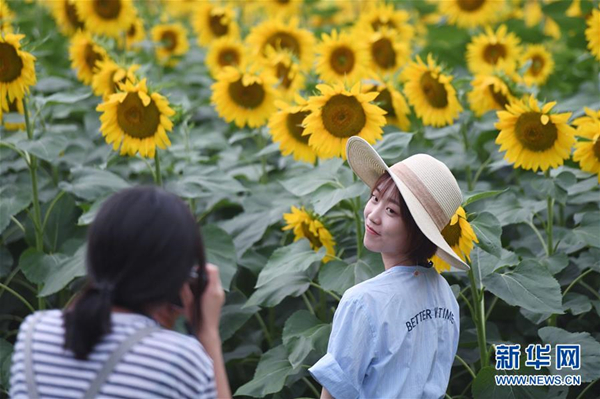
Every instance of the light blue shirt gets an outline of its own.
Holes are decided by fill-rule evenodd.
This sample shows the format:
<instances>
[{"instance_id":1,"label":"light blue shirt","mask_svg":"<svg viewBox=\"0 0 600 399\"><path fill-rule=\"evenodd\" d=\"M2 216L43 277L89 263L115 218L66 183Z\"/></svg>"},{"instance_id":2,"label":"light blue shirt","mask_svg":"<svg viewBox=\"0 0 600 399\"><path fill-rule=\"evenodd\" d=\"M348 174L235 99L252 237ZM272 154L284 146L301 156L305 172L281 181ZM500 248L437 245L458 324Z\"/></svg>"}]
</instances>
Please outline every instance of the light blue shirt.
<instances>
[{"instance_id":1,"label":"light blue shirt","mask_svg":"<svg viewBox=\"0 0 600 399\"><path fill-rule=\"evenodd\" d=\"M335 399L368 398L440 398L445 394L458 345L460 317L458 304L448 283L435 269L418 266L396 266L347 290L344 294L335 313L326 355L308 370L312 375Z\"/></svg>"}]
</instances>

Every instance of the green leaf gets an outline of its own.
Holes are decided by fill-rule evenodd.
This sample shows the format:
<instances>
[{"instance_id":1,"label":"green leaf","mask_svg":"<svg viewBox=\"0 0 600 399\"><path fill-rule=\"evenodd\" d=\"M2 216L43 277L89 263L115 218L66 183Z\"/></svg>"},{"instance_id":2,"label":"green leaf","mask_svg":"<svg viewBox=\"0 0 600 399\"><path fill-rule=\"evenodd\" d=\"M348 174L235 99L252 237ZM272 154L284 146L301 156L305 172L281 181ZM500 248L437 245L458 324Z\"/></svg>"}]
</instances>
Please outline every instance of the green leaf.
<instances>
[{"instance_id":1,"label":"green leaf","mask_svg":"<svg viewBox=\"0 0 600 399\"><path fill-rule=\"evenodd\" d=\"M220 224L220 227L232 236L236 252L238 258L241 258L246 251L255 243L260 240L269 226L278 220L283 219L282 215L284 211L282 208L278 214L272 210L266 210L258 212L245 212L235 217Z\"/></svg>"},{"instance_id":2,"label":"green leaf","mask_svg":"<svg viewBox=\"0 0 600 399\"><path fill-rule=\"evenodd\" d=\"M472 268L474 275L477 287L481 289L483 280L498 269L507 266L516 266L519 262L518 256L514 253L503 248L501 252L501 257L497 257L487 252L476 246L475 246L470 255Z\"/></svg>"},{"instance_id":3,"label":"green leaf","mask_svg":"<svg viewBox=\"0 0 600 399\"><path fill-rule=\"evenodd\" d=\"M287 351L283 345L279 345L263 354L258 364L256 371L252 380L238 388L234 396L244 395L254 397L261 398L267 395L281 391L285 383L288 376L297 371L291 365L288 359Z\"/></svg>"},{"instance_id":4,"label":"green leaf","mask_svg":"<svg viewBox=\"0 0 600 399\"><path fill-rule=\"evenodd\" d=\"M341 261L333 260L322 266L321 270L318 277L319 282L322 287L328 290L333 291L341 295L349 288L359 283L375 276L384 271L384 267L379 254L367 254L357 261L351 264Z\"/></svg>"},{"instance_id":5,"label":"green leaf","mask_svg":"<svg viewBox=\"0 0 600 399\"><path fill-rule=\"evenodd\" d=\"M100 209L102 205L109 197L105 197L97 200L79 217L77 224L80 226L86 226L91 224L95 218L96 215Z\"/></svg>"},{"instance_id":6,"label":"green leaf","mask_svg":"<svg viewBox=\"0 0 600 399\"><path fill-rule=\"evenodd\" d=\"M600 248L600 212L594 211L596 212L588 212L583 215L579 226L573 229L573 233L579 240L584 242L588 245L596 248Z\"/></svg>"},{"instance_id":7,"label":"green leaf","mask_svg":"<svg viewBox=\"0 0 600 399\"><path fill-rule=\"evenodd\" d=\"M240 292L235 291L230 293L227 297L226 304L222 308L219 328L221 340L224 342L234 335L235 332L244 325L249 318L261 309L257 306L254 306L243 308L243 306L246 302L247 298Z\"/></svg>"},{"instance_id":8,"label":"green leaf","mask_svg":"<svg viewBox=\"0 0 600 399\"><path fill-rule=\"evenodd\" d=\"M19 267L29 281L34 284L40 284L45 282L49 275L55 272L61 263L65 261L68 257L67 255L57 253L51 254L46 254L39 252L33 248L29 248L21 254L19 261Z\"/></svg>"},{"instance_id":9,"label":"green leaf","mask_svg":"<svg viewBox=\"0 0 600 399\"><path fill-rule=\"evenodd\" d=\"M367 187L363 182L358 182L350 186L341 188L331 185L324 185L317 189L311 196L311 202L316 213L320 215L323 215L336 205L343 200L356 197L361 195L367 191Z\"/></svg>"},{"instance_id":10,"label":"green leaf","mask_svg":"<svg viewBox=\"0 0 600 399\"><path fill-rule=\"evenodd\" d=\"M569 265L569 259L567 255L563 253L556 253L549 257L547 256L541 259L540 258L540 263L546 266L552 275L556 275L561 271Z\"/></svg>"},{"instance_id":11,"label":"green leaf","mask_svg":"<svg viewBox=\"0 0 600 399\"><path fill-rule=\"evenodd\" d=\"M536 399L545 399L547 396L547 388L543 387L529 386L509 386L497 385L495 379L495 375L508 375L541 374L533 369L525 368L522 366L517 371L512 371L496 370L493 366L488 366L483 368L478 372L476 377L473 382L472 389L472 394L475 399L519 399L523 398ZM521 356L521 363L523 364L525 356Z\"/></svg>"},{"instance_id":12,"label":"green leaf","mask_svg":"<svg viewBox=\"0 0 600 399\"><path fill-rule=\"evenodd\" d=\"M413 134L404 132L392 132L383 134L383 139L375 144L374 147L383 160L389 162L393 162L401 157L406 150L413 137Z\"/></svg>"},{"instance_id":13,"label":"green leaf","mask_svg":"<svg viewBox=\"0 0 600 399\"><path fill-rule=\"evenodd\" d=\"M565 295L563 302L563 307L565 311L569 310L573 315L577 315L589 312L592 308L592 305L588 296L577 293L569 292Z\"/></svg>"},{"instance_id":14,"label":"green leaf","mask_svg":"<svg viewBox=\"0 0 600 399\"><path fill-rule=\"evenodd\" d=\"M502 226L505 226L511 224L532 222L533 212L538 212L546 208L547 206L546 200L533 200L525 198L517 198L516 194L510 191L498 197L487 209L495 215Z\"/></svg>"},{"instance_id":15,"label":"green leaf","mask_svg":"<svg viewBox=\"0 0 600 399\"><path fill-rule=\"evenodd\" d=\"M322 322L307 310L299 310L292 315L286 322L283 330L282 337L283 342L289 354L288 358L293 368L300 366L309 354L315 349L320 353L326 353L329 336L331 332L331 324Z\"/></svg>"},{"instance_id":16,"label":"green leaf","mask_svg":"<svg viewBox=\"0 0 600 399\"><path fill-rule=\"evenodd\" d=\"M202 234L206 253L207 261L219 267L221 283L224 289L228 292L232 280L237 270L237 261L235 249L232 238L222 229L215 225L207 225L202 228Z\"/></svg>"},{"instance_id":17,"label":"green leaf","mask_svg":"<svg viewBox=\"0 0 600 399\"><path fill-rule=\"evenodd\" d=\"M107 196L107 193L114 193L129 187L129 183L119 176L106 170L101 170L88 167L83 167L72 170L73 179L71 183L65 182L59 182L59 188L86 200L93 201Z\"/></svg>"},{"instance_id":18,"label":"green leaf","mask_svg":"<svg viewBox=\"0 0 600 399\"><path fill-rule=\"evenodd\" d=\"M248 190L243 186L237 180L222 173L207 175L189 175L181 177L168 183L166 189L184 198L198 198L209 197L215 194L220 194L233 196Z\"/></svg>"},{"instance_id":19,"label":"green leaf","mask_svg":"<svg viewBox=\"0 0 600 399\"><path fill-rule=\"evenodd\" d=\"M69 143L68 139L63 135L53 133L44 135L41 139L22 141L16 144L17 147L51 163L55 163L60 158L61 154L65 149Z\"/></svg>"},{"instance_id":20,"label":"green leaf","mask_svg":"<svg viewBox=\"0 0 600 399\"><path fill-rule=\"evenodd\" d=\"M558 375L576 374L581 375L583 383L592 381L600 378L600 343L587 332L572 333L556 327L544 327L538 330L538 334L544 343L549 343L555 348L551 351L552 361L550 369L551 374ZM556 352L555 346L558 344L579 344L581 357L580 361L581 369L576 371L567 368L563 368L559 370L554 369Z\"/></svg>"},{"instance_id":21,"label":"green leaf","mask_svg":"<svg viewBox=\"0 0 600 399\"><path fill-rule=\"evenodd\" d=\"M316 168L309 169L298 176L278 182L287 190L298 197L306 196L312 193L318 188L326 184L336 182L336 172L341 166L343 162L340 158L334 158L324 162Z\"/></svg>"},{"instance_id":22,"label":"green leaf","mask_svg":"<svg viewBox=\"0 0 600 399\"><path fill-rule=\"evenodd\" d=\"M502 246L500 238L502 233L502 228L497 218L492 214L488 212L482 212L472 221L470 223L479 242L477 245L484 250L500 258Z\"/></svg>"},{"instance_id":23,"label":"green leaf","mask_svg":"<svg viewBox=\"0 0 600 399\"><path fill-rule=\"evenodd\" d=\"M59 291L63 288L76 277L84 276L86 272L85 262L86 246L82 245L72 257L65 258L57 267L55 271L47 276L43 289L38 295L41 297L47 296Z\"/></svg>"},{"instance_id":24,"label":"green leaf","mask_svg":"<svg viewBox=\"0 0 600 399\"><path fill-rule=\"evenodd\" d=\"M47 97L38 98L42 106L46 104L75 104L91 96L92 92L88 90L84 91L86 92L80 93L66 92L56 93Z\"/></svg>"},{"instance_id":25,"label":"green leaf","mask_svg":"<svg viewBox=\"0 0 600 399\"><path fill-rule=\"evenodd\" d=\"M494 191L473 192L466 195L462 205L463 208L467 207L468 205L477 201L496 196L500 194L505 193L508 189L507 187L506 189L499 191L498 190Z\"/></svg>"},{"instance_id":26,"label":"green leaf","mask_svg":"<svg viewBox=\"0 0 600 399\"><path fill-rule=\"evenodd\" d=\"M505 273L493 273L487 276L484 280L484 284L486 289L510 305L524 308L534 312L542 313L547 312L560 314L564 313L562 309L560 285L545 267L536 261L528 259L521 262L516 268Z\"/></svg>"},{"instance_id":27,"label":"green leaf","mask_svg":"<svg viewBox=\"0 0 600 399\"><path fill-rule=\"evenodd\" d=\"M31 188L15 184L7 184L0 188L0 233L2 233L10 223L11 219L10 218L26 208L30 205L32 199Z\"/></svg>"},{"instance_id":28,"label":"green leaf","mask_svg":"<svg viewBox=\"0 0 600 399\"><path fill-rule=\"evenodd\" d=\"M12 361L13 345L4 339L0 338L0 383L2 387L7 391L9 387L10 369Z\"/></svg>"},{"instance_id":29,"label":"green leaf","mask_svg":"<svg viewBox=\"0 0 600 399\"><path fill-rule=\"evenodd\" d=\"M311 266L316 262L320 262L326 252L325 247L321 247L317 253L311 249L308 240L303 239L294 243L276 250L270 258L267 264L260 273L255 287L256 291L251 296L245 306L249 306L260 305L270 307L277 305L287 296L299 296L308 289L314 270Z\"/></svg>"}]
</instances>

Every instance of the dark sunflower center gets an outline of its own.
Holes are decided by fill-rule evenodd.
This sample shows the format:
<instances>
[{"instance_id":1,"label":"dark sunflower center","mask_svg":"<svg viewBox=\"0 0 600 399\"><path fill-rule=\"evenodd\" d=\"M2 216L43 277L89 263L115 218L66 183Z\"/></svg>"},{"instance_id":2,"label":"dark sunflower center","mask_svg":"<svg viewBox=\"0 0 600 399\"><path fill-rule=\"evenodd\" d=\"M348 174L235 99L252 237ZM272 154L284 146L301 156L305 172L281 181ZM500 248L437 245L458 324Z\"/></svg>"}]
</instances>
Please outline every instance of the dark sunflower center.
<instances>
[{"instance_id":1,"label":"dark sunflower center","mask_svg":"<svg viewBox=\"0 0 600 399\"><path fill-rule=\"evenodd\" d=\"M73 28L77 29L83 27L83 23L78 17L75 5L71 2L69 1L65 1L64 4L65 9L65 13L69 22Z\"/></svg>"},{"instance_id":2,"label":"dark sunflower center","mask_svg":"<svg viewBox=\"0 0 600 399\"><path fill-rule=\"evenodd\" d=\"M300 45L297 39L292 35L286 32L282 32L280 31L270 36L263 47L263 51L268 45L272 46L276 50L290 50L294 55L299 56L300 54Z\"/></svg>"},{"instance_id":3,"label":"dark sunflower center","mask_svg":"<svg viewBox=\"0 0 600 399\"><path fill-rule=\"evenodd\" d=\"M223 36L227 34L229 30L229 26L227 24L223 24L221 21L224 16L224 14L217 14L215 15L211 15L209 18L209 24L211 31L214 35L214 36L219 37Z\"/></svg>"},{"instance_id":4,"label":"dark sunflower center","mask_svg":"<svg viewBox=\"0 0 600 399\"><path fill-rule=\"evenodd\" d=\"M396 53L390 40L386 38L381 38L372 44L371 49L372 58L379 67L383 69L388 69L392 68L396 66Z\"/></svg>"},{"instance_id":5,"label":"dark sunflower center","mask_svg":"<svg viewBox=\"0 0 600 399\"><path fill-rule=\"evenodd\" d=\"M348 73L352 71L355 64L355 59L354 52L350 49L346 47L339 47L333 51L330 58L330 65L333 70L337 73L341 75Z\"/></svg>"},{"instance_id":6,"label":"dark sunflower center","mask_svg":"<svg viewBox=\"0 0 600 399\"><path fill-rule=\"evenodd\" d=\"M457 3L460 9L464 11L474 11L479 9L485 2L485 0L458 0Z\"/></svg>"},{"instance_id":7,"label":"dark sunflower center","mask_svg":"<svg viewBox=\"0 0 600 399\"><path fill-rule=\"evenodd\" d=\"M177 38L176 34L172 31L166 31L162 33L161 40L162 43L164 48L169 51L173 51L177 45Z\"/></svg>"},{"instance_id":8,"label":"dark sunflower center","mask_svg":"<svg viewBox=\"0 0 600 399\"><path fill-rule=\"evenodd\" d=\"M395 109L394 110L391 94L387 88L382 90L379 94L376 99L378 106L387 112L386 117L392 117L392 118L396 116Z\"/></svg>"},{"instance_id":9,"label":"dark sunflower center","mask_svg":"<svg viewBox=\"0 0 600 399\"><path fill-rule=\"evenodd\" d=\"M308 225L306 223L302 223L302 230L305 236L310 242L313 249L319 249L322 245L318 237L313 234L310 230Z\"/></svg>"},{"instance_id":10,"label":"dark sunflower center","mask_svg":"<svg viewBox=\"0 0 600 399\"><path fill-rule=\"evenodd\" d=\"M489 91L494 100L500 107L505 108L505 107L508 103L508 99L504 94L499 91L494 90L494 89L493 85L489 85L488 88Z\"/></svg>"},{"instance_id":11,"label":"dark sunflower center","mask_svg":"<svg viewBox=\"0 0 600 399\"><path fill-rule=\"evenodd\" d=\"M322 110L322 118L325 129L334 136L340 138L346 138L357 134L362 130L366 123L366 116L363 108L359 101L353 96L347 96L338 94L331 97L324 106Z\"/></svg>"},{"instance_id":12,"label":"dark sunflower center","mask_svg":"<svg viewBox=\"0 0 600 399\"><path fill-rule=\"evenodd\" d=\"M281 86L282 86L287 89L291 86L293 80L290 77L290 67L285 65L282 61L276 65L276 75L280 82Z\"/></svg>"},{"instance_id":13,"label":"dark sunflower center","mask_svg":"<svg viewBox=\"0 0 600 399\"><path fill-rule=\"evenodd\" d=\"M233 66L238 65L240 60L240 56L237 50L232 48L225 48L219 53L218 58L218 62L220 66Z\"/></svg>"},{"instance_id":14,"label":"dark sunflower center","mask_svg":"<svg viewBox=\"0 0 600 399\"><path fill-rule=\"evenodd\" d=\"M600 138L599 138L595 140L593 147L593 151L595 156L598 161L600 161Z\"/></svg>"},{"instance_id":15,"label":"dark sunflower center","mask_svg":"<svg viewBox=\"0 0 600 399\"><path fill-rule=\"evenodd\" d=\"M381 27L385 27L390 28L395 30L396 26L391 20L385 21L380 20L382 19L376 18L378 19L374 19L371 23L371 26L373 30L378 31Z\"/></svg>"},{"instance_id":16,"label":"dark sunflower center","mask_svg":"<svg viewBox=\"0 0 600 399\"><path fill-rule=\"evenodd\" d=\"M287 4L291 1L289 0L277 0L277 3L283 4Z\"/></svg>"},{"instance_id":17,"label":"dark sunflower center","mask_svg":"<svg viewBox=\"0 0 600 399\"><path fill-rule=\"evenodd\" d=\"M484 60L489 64L495 65L500 58L504 58L506 55L506 47L501 44L491 44L486 46L483 56Z\"/></svg>"},{"instance_id":18,"label":"dark sunflower center","mask_svg":"<svg viewBox=\"0 0 600 399\"><path fill-rule=\"evenodd\" d=\"M103 58L100 54L95 51L92 44L87 44L85 48L84 55L85 62L89 69L93 71L95 67L97 62L103 59Z\"/></svg>"},{"instance_id":19,"label":"dark sunflower center","mask_svg":"<svg viewBox=\"0 0 600 399\"><path fill-rule=\"evenodd\" d=\"M448 104L448 97L447 92L443 84L439 82L439 80L433 77L430 72L426 72L421 76L420 83L421 88L428 102L432 107L437 108L445 108Z\"/></svg>"},{"instance_id":20,"label":"dark sunflower center","mask_svg":"<svg viewBox=\"0 0 600 399\"><path fill-rule=\"evenodd\" d=\"M241 107L251 109L257 108L264 102L265 96L265 92L263 86L258 83L253 83L248 86L244 86L241 77L239 80L230 84L228 90L230 98Z\"/></svg>"},{"instance_id":21,"label":"dark sunflower center","mask_svg":"<svg viewBox=\"0 0 600 399\"><path fill-rule=\"evenodd\" d=\"M154 136L160 123L160 113L153 100L145 108L137 93L128 93L123 102L117 107L117 121L124 133L130 136L141 139Z\"/></svg>"},{"instance_id":22,"label":"dark sunflower center","mask_svg":"<svg viewBox=\"0 0 600 399\"><path fill-rule=\"evenodd\" d=\"M303 121L310 113L310 111L299 111L301 112L292 113L288 114L286 120L286 126L290 134L295 140L304 144L308 144L309 136L302 136L304 129L302 126Z\"/></svg>"},{"instance_id":23,"label":"dark sunflower center","mask_svg":"<svg viewBox=\"0 0 600 399\"><path fill-rule=\"evenodd\" d=\"M550 121L545 125L541 123L541 118L542 114L538 112L528 112L521 115L518 119L515 126L515 134L520 143L527 149L536 152L542 152L551 148L552 148L557 139L558 133L556 126Z\"/></svg>"},{"instance_id":24,"label":"dark sunflower center","mask_svg":"<svg viewBox=\"0 0 600 399\"><path fill-rule=\"evenodd\" d=\"M458 222L453 225L449 224L443 229L441 233L444 238L451 247L458 246L461 235L460 221L456 221Z\"/></svg>"},{"instance_id":25,"label":"dark sunflower center","mask_svg":"<svg viewBox=\"0 0 600 399\"><path fill-rule=\"evenodd\" d=\"M531 65L529 71L532 75L536 76L542 71L545 64L545 60L540 56L538 55L534 55L531 60Z\"/></svg>"},{"instance_id":26,"label":"dark sunflower center","mask_svg":"<svg viewBox=\"0 0 600 399\"><path fill-rule=\"evenodd\" d=\"M0 43L0 82L11 82L17 78L21 75L21 71L23 67L23 63L16 50L13 46L7 43Z\"/></svg>"},{"instance_id":27,"label":"dark sunflower center","mask_svg":"<svg viewBox=\"0 0 600 399\"><path fill-rule=\"evenodd\" d=\"M121 0L94 0L94 10L101 18L109 20L111 19L115 19L119 16L121 9Z\"/></svg>"}]
</instances>

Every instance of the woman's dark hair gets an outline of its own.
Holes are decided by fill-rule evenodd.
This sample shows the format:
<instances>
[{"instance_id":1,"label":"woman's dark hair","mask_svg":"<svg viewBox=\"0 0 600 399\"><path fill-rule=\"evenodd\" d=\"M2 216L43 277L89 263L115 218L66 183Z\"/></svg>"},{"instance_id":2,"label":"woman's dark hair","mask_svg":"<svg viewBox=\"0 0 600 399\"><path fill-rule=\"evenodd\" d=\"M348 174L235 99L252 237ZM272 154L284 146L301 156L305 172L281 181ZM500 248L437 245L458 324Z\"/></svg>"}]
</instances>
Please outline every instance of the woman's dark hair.
<instances>
[{"instance_id":1,"label":"woman's dark hair","mask_svg":"<svg viewBox=\"0 0 600 399\"><path fill-rule=\"evenodd\" d=\"M150 186L139 186L121 191L113 195L103 203L88 231L86 264L88 275L88 282L70 309L64 313L65 331L65 348L72 350L77 359L85 359L103 335L111 332L111 308L116 305L144 315L149 306L178 300L181 288L190 275L193 266L199 266L199 274L203 274L206 267L204 249L200 231L187 205L178 197L159 188ZM200 306L196 297L194 315L197 323L200 319Z\"/></svg>"},{"instance_id":2,"label":"woman's dark hair","mask_svg":"<svg viewBox=\"0 0 600 399\"><path fill-rule=\"evenodd\" d=\"M428 266L428 260L436 253L437 246L433 243L425 236L417 225L403 198L389 173L387 171L379 177L373 187L378 189L382 195L391 188L394 190L390 194L390 199L398 201L400 205L400 214L404 221L407 228L407 241L408 255L412 262L416 264Z\"/></svg>"}]
</instances>

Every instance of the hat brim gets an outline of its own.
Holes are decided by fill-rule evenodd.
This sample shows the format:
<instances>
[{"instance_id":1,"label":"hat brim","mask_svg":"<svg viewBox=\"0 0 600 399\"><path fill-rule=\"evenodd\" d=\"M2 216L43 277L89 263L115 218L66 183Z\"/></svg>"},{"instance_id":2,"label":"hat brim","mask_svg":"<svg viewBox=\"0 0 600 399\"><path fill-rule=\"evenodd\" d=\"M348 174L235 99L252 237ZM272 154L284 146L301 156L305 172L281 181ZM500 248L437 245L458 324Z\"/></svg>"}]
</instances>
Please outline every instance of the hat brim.
<instances>
[{"instance_id":1,"label":"hat brim","mask_svg":"<svg viewBox=\"0 0 600 399\"><path fill-rule=\"evenodd\" d=\"M388 172L396 185L417 225L426 237L438 247L436 253L439 257L445 261L451 266L450 272L467 271L471 268L453 251L436 226L433 220L417 198L398 176L390 170L383 160L371 145L363 139L357 136L353 136L347 141L346 152L348 162L351 168L362 181L372 189L377 180L384 172Z\"/></svg>"}]
</instances>

